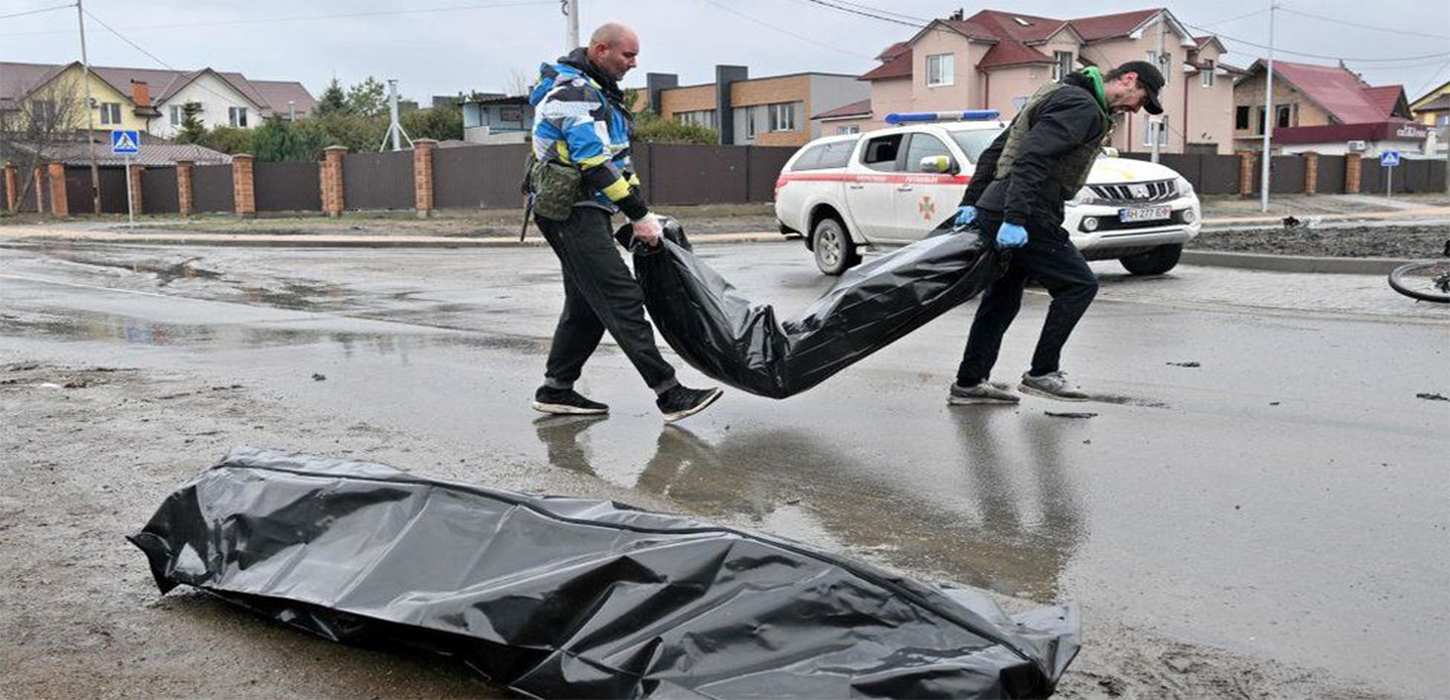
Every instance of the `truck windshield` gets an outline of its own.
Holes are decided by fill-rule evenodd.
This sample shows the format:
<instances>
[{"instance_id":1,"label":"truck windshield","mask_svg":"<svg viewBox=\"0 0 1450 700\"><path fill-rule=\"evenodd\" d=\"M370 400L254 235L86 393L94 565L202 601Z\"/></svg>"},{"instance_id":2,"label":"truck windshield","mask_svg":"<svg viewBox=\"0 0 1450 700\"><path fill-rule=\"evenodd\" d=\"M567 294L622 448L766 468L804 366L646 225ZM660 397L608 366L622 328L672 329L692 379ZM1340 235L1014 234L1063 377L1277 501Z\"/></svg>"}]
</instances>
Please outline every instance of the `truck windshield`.
<instances>
[{"instance_id":1,"label":"truck windshield","mask_svg":"<svg viewBox=\"0 0 1450 700\"><path fill-rule=\"evenodd\" d=\"M977 162L981 154L1004 129L998 128L992 129L977 129L952 132L951 135L963 152L967 159L973 163Z\"/></svg>"}]
</instances>

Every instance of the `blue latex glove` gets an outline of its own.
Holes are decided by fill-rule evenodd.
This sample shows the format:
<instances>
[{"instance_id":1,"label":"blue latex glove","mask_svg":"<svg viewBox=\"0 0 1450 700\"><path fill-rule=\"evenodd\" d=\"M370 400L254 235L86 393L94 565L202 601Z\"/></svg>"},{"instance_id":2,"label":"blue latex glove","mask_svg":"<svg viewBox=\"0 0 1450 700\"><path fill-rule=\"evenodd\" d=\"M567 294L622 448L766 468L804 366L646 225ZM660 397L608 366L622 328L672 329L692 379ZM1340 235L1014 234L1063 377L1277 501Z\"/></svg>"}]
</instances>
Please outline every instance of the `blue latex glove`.
<instances>
[{"instance_id":1,"label":"blue latex glove","mask_svg":"<svg viewBox=\"0 0 1450 700\"><path fill-rule=\"evenodd\" d=\"M976 219L976 210L974 206L960 206L954 220L954 226L959 228L968 226Z\"/></svg>"},{"instance_id":2,"label":"blue latex glove","mask_svg":"<svg viewBox=\"0 0 1450 700\"><path fill-rule=\"evenodd\" d=\"M1014 248L1024 246L1028 240L1027 232L1023 226L1004 222L1001 225L996 236L996 241L999 248Z\"/></svg>"}]
</instances>

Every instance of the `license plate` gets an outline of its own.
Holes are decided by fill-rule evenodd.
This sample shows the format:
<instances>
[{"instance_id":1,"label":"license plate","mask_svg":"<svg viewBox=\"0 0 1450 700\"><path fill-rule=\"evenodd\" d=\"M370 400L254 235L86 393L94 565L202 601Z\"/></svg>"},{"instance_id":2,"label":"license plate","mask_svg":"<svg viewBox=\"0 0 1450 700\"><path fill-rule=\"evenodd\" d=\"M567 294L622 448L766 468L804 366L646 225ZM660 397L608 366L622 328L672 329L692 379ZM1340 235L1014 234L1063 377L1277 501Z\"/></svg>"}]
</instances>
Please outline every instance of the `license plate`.
<instances>
[{"instance_id":1,"label":"license plate","mask_svg":"<svg viewBox=\"0 0 1450 700\"><path fill-rule=\"evenodd\" d=\"M1121 209L1119 213L1120 222L1138 222L1163 220L1171 218L1171 212L1170 207L1149 207L1141 208Z\"/></svg>"}]
</instances>

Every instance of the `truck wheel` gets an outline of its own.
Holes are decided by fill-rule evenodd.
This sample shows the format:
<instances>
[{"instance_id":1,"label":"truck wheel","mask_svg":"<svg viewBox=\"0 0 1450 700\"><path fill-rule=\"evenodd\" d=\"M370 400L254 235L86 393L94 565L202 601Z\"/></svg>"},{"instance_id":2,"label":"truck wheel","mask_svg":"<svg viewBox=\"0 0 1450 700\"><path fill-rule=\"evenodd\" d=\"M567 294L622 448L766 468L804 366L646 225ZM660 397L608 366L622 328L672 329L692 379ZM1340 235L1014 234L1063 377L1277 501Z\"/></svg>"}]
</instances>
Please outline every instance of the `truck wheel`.
<instances>
[{"instance_id":1,"label":"truck wheel","mask_svg":"<svg viewBox=\"0 0 1450 700\"><path fill-rule=\"evenodd\" d=\"M860 261L860 257L852 240L844 225L838 219L827 217L820 220L814 228L812 235L814 257L819 269L827 275L839 275Z\"/></svg>"},{"instance_id":2,"label":"truck wheel","mask_svg":"<svg viewBox=\"0 0 1450 700\"><path fill-rule=\"evenodd\" d=\"M1128 272L1134 275L1154 275L1163 274L1175 267L1179 260L1182 250L1182 244L1169 244L1155 247L1142 253L1124 257L1119 261Z\"/></svg>"}]
</instances>

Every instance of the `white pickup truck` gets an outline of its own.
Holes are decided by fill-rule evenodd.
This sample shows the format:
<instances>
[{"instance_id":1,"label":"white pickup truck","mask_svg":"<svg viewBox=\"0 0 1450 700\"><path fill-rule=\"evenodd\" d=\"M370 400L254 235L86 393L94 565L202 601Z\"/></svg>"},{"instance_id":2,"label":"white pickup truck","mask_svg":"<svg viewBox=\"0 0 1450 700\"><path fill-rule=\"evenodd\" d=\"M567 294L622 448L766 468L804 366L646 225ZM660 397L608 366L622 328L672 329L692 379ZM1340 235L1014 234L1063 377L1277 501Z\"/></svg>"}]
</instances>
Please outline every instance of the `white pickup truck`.
<instances>
[{"instance_id":1,"label":"white pickup truck","mask_svg":"<svg viewBox=\"0 0 1450 700\"><path fill-rule=\"evenodd\" d=\"M1007 125L991 114L991 121L939 121L940 115L891 115L902 119L902 125L868 133L824 137L807 144L786 163L775 185L775 212L783 234L801 234L823 273L837 276L860 261L860 250L904 245L921 238L956 212L977 158ZM1063 226L1088 260L1118 259L1131 274L1147 275L1165 273L1177 264L1183 244L1196 236L1200 227L1200 203L1190 183L1167 166L1104 155L1095 162L1086 185L1066 206Z\"/></svg>"}]
</instances>

